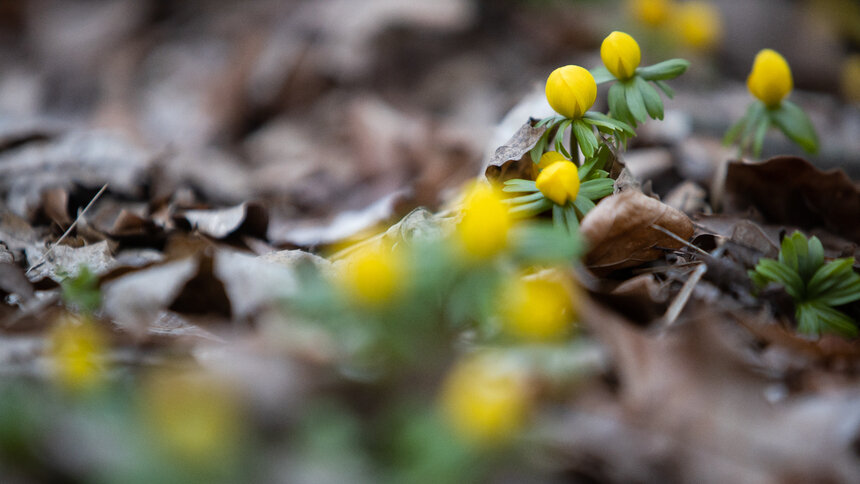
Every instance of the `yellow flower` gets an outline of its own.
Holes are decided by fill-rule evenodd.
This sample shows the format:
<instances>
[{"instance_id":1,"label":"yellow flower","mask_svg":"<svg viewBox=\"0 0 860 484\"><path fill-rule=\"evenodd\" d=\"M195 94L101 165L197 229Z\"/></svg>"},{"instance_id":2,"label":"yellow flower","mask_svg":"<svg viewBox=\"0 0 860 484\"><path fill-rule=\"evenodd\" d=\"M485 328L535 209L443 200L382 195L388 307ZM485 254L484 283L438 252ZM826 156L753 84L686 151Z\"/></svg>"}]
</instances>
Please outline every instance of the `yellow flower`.
<instances>
[{"instance_id":1,"label":"yellow flower","mask_svg":"<svg viewBox=\"0 0 860 484\"><path fill-rule=\"evenodd\" d=\"M609 71L619 80L626 80L633 76L635 69L639 66L641 59L641 54L639 46L633 37L623 32L618 31L614 31L607 36L602 43L600 53L604 64Z\"/></svg>"},{"instance_id":2,"label":"yellow flower","mask_svg":"<svg viewBox=\"0 0 860 484\"><path fill-rule=\"evenodd\" d=\"M551 341L561 339L569 333L575 310L571 291L563 281L544 278L536 278L526 279L518 278L503 291L503 299L500 305L505 330L513 336L530 341Z\"/></svg>"},{"instance_id":3,"label":"yellow flower","mask_svg":"<svg viewBox=\"0 0 860 484\"><path fill-rule=\"evenodd\" d=\"M860 54L855 54L846 58L842 64L840 76L840 88L844 97L848 102L855 103L860 103Z\"/></svg>"},{"instance_id":4,"label":"yellow flower","mask_svg":"<svg viewBox=\"0 0 860 484\"><path fill-rule=\"evenodd\" d=\"M670 11L672 7L669 0L631 0L628 4L628 8L634 18L644 24L652 27L656 27L665 23L669 16Z\"/></svg>"},{"instance_id":5,"label":"yellow flower","mask_svg":"<svg viewBox=\"0 0 860 484\"><path fill-rule=\"evenodd\" d=\"M456 238L461 248L470 259L484 259L491 258L508 247L508 237L513 221L508 211L508 207L503 203L501 194L490 185L477 183L466 192L462 216L456 230Z\"/></svg>"},{"instance_id":6,"label":"yellow flower","mask_svg":"<svg viewBox=\"0 0 860 484\"><path fill-rule=\"evenodd\" d=\"M194 465L217 465L218 461L231 455L240 435L240 419L238 406L232 394L221 384L206 375L194 373L186 375L166 372L151 374L143 383L141 404L144 420L158 442L181 462L187 461Z\"/></svg>"},{"instance_id":7,"label":"yellow flower","mask_svg":"<svg viewBox=\"0 0 860 484\"><path fill-rule=\"evenodd\" d=\"M674 23L683 42L694 49L705 51L711 49L717 45L722 37L722 19L718 10L708 2L690 1L678 6L674 19Z\"/></svg>"},{"instance_id":8,"label":"yellow flower","mask_svg":"<svg viewBox=\"0 0 860 484\"><path fill-rule=\"evenodd\" d=\"M747 85L751 94L763 102L767 107L772 108L779 106L781 102L792 90L793 82L789 66L785 59L776 51L769 49L763 49L756 55L751 72L747 80Z\"/></svg>"},{"instance_id":9,"label":"yellow flower","mask_svg":"<svg viewBox=\"0 0 860 484\"><path fill-rule=\"evenodd\" d=\"M555 151L550 151L543 154L539 160L537 164L533 164L533 168L532 172L535 177L538 176L539 172L548 166L558 161L570 161L560 153Z\"/></svg>"},{"instance_id":10,"label":"yellow flower","mask_svg":"<svg viewBox=\"0 0 860 484\"><path fill-rule=\"evenodd\" d=\"M553 109L564 117L573 119L580 118L595 102L597 90L596 83L589 71L579 66L567 65L554 70L548 77L545 90L548 102Z\"/></svg>"},{"instance_id":11,"label":"yellow flower","mask_svg":"<svg viewBox=\"0 0 860 484\"><path fill-rule=\"evenodd\" d=\"M576 165L569 161L560 161L550 165L541 171L536 180L536 186L544 196L559 205L564 205L568 202L576 199L580 186L580 182Z\"/></svg>"},{"instance_id":12,"label":"yellow flower","mask_svg":"<svg viewBox=\"0 0 860 484\"><path fill-rule=\"evenodd\" d=\"M374 307L379 307L391 301L402 288L405 282L406 262L403 256L398 250L394 250L384 244L375 244L360 248L343 262L342 268L337 275L339 283L349 298L358 304Z\"/></svg>"},{"instance_id":13,"label":"yellow flower","mask_svg":"<svg viewBox=\"0 0 860 484\"><path fill-rule=\"evenodd\" d=\"M523 427L529 407L529 395L522 375L505 369L497 359L485 354L470 357L458 363L447 377L442 389L441 402L443 413L457 434L467 442L482 447L498 446L508 442Z\"/></svg>"},{"instance_id":14,"label":"yellow flower","mask_svg":"<svg viewBox=\"0 0 860 484\"><path fill-rule=\"evenodd\" d=\"M51 331L49 338L49 347L55 368L55 376L59 384L68 390L76 392L88 390L95 387L102 381L104 371L101 362L106 345L105 339L101 331L87 318L82 318L66 315L60 319L55 327Z\"/></svg>"}]
</instances>

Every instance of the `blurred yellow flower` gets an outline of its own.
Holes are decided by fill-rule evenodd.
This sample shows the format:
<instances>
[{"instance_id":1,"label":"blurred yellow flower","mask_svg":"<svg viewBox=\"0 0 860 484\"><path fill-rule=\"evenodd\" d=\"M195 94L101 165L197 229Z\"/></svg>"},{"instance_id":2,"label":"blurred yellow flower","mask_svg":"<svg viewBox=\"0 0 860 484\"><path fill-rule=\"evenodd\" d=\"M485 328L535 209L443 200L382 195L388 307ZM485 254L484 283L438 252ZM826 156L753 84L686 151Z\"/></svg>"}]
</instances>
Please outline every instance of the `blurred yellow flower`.
<instances>
[{"instance_id":1,"label":"blurred yellow flower","mask_svg":"<svg viewBox=\"0 0 860 484\"><path fill-rule=\"evenodd\" d=\"M522 375L502 367L497 359L486 354L473 356L456 364L447 377L442 389L441 404L445 416L457 434L466 441L476 446L487 447L503 445L512 439L525 423L530 401L526 385Z\"/></svg>"},{"instance_id":2,"label":"blurred yellow flower","mask_svg":"<svg viewBox=\"0 0 860 484\"><path fill-rule=\"evenodd\" d=\"M578 173L578 169L575 164L569 161L560 161L552 164L541 171L536 180L536 186L544 196L559 205L564 205L575 200L578 194L580 183Z\"/></svg>"},{"instance_id":3,"label":"blurred yellow flower","mask_svg":"<svg viewBox=\"0 0 860 484\"><path fill-rule=\"evenodd\" d=\"M554 70L548 77L545 90L548 102L553 109L564 117L574 119L580 118L595 103L597 90L596 83L589 71L579 66L567 65Z\"/></svg>"},{"instance_id":4,"label":"blurred yellow flower","mask_svg":"<svg viewBox=\"0 0 860 484\"><path fill-rule=\"evenodd\" d=\"M763 49L756 55L751 72L747 80L747 85L751 94L763 102L767 107L772 108L779 106L782 100L789 94L793 87L792 75L788 63L779 53L770 49Z\"/></svg>"},{"instance_id":5,"label":"blurred yellow flower","mask_svg":"<svg viewBox=\"0 0 860 484\"><path fill-rule=\"evenodd\" d=\"M500 304L500 311L505 330L514 337L529 341L553 341L561 339L569 334L574 315L575 309L570 288L561 279L537 278L518 278L508 284L503 293L503 299Z\"/></svg>"},{"instance_id":6,"label":"blurred yellow flower","mask_svg":"<svg viewBox=\"0 0 860 484\"><path fill-rule=\"evenodd\" d=\"M704 51L714 48L721 41L723 28L721 14L711 3L702 1L690 1L679 4L672 20L682 41L693 49Z\"/></svg>"},{"instance_id":7,"label":"blurred yellow flower","mask_svg":"<svg viewBox=\"0 0 860 484\"><path fill-rule=\"evenodd\" d=\"M853 103L860 103L860 54L855 54L848 57L843 61L840 74L840 86L842 94L847 101Z\"/></svg>"},{"instance_id":8,"label":"blurred yellow flower","mask_svg":"<svg viewBox=\"0 0 860 484\"><path fill-rule=\"evenodd\" d=\"M657 27L663 25L669 17L670 12L673 7L669 0L630 0L628 3L628 8L634 19L641 23L651 27Z\"/></svg>"},{"instance_id":9,"label":"blurred yellow flower","mask_svg":"<svg viewBox=\"0 0 860 484\"><path fill-rule=\"evenodd\" d=\"M374 307L381 306L391 301L403 287L406 277L406 262L400 252L389 247L385 244L376 244L360 248L343 262L343 266L337 275L339 283L350 299L359 304Z\"/></svg>"},{"instance_id":10,"label":"blurred yellow flower","mask_svg":"<svg viewBox=\"0 0 860 484\"><path fill-rule=\"evenodd\" d=\"M618 31L613 31L602 42L600 51L602 60L607 69L619 80L624 80L628 79L634 75L635 69L639 66L641 59L641 52L638 44L633 37L626 33Z\"/></svg>"},{"instance_id":11,"label":"blurred yellow flower","mask_svg":"<svg viewBox=\"0 0 860 484\"><path fill-rule=\"evenodd\" d=\"M468 189L464 198L464 206L462 210L462 217L456 228L456 238L461 248L467 257L475 259L486 259L494 256L508 247L509 234L513 221L508 211L508 207L503 203L501 194L493 187L486 184L477 183Z\"/></svg>"},{"instance_id":12,"label":"blurred yellow flower","mask_svg":"<svg viewBox=\"0 0 860 484\"><path fill-rule=\"evenodd\" d=\"M94 388L102 381L104 374L102 359L106 346L105 338L103 334L89 318L77 317L70 315L65 315L58 321L49 334L49 350L54 364L55 376L60 386L71 391L84 391Z\"/></svg>"},{"instance_id":13,"label":"blurred yellow flower","mask_svg":"<svg viewBox=\"0 0 860 484\"><path fill-rule=\"evenodd\" d=\"M150 374L142 387L141 407L144 419L159 444L180 460L196 465L217 465L219 459L228 458L240 437L240 419L238 406L233 395L221 384L206 375L196 373L186 374L165 372Z\"/></svg>"}]
</instances>

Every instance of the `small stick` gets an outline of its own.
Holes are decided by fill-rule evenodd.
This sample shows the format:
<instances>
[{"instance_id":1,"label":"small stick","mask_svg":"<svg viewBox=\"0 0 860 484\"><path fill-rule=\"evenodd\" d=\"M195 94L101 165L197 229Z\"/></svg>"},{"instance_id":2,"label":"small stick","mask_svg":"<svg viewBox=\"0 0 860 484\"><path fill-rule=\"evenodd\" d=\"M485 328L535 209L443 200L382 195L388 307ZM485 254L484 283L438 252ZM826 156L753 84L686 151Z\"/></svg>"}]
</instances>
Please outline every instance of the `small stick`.
<instances>
[{"instance_id":1,"label":"small stick","mask_svg":"<svg viewBox=\"0 0 860 484\"><path fill-rule=\"evenodd\" d=\"M79 221L104 192L108 186L106 182L86 206L78 215L74 221L56 242L50 246L48 250L44 253L37 263L32 266L26 271L25 275L29 274L35 268L43 264L53 249L63 241L77 225Z\"/></svg>"},{"instance_id":2,"label":"small stick","mask_svg":"<svg viewBox=\"0 0 860 484\"><path fill-rule=\"evenodd\" d=\"M702 249L694 245L683 239L676 234L661 226L652 223L651 228L660 231L669 236L688 247L697 251L705 255L710 256L710 254Z\"/></svg>"}]
</instances>

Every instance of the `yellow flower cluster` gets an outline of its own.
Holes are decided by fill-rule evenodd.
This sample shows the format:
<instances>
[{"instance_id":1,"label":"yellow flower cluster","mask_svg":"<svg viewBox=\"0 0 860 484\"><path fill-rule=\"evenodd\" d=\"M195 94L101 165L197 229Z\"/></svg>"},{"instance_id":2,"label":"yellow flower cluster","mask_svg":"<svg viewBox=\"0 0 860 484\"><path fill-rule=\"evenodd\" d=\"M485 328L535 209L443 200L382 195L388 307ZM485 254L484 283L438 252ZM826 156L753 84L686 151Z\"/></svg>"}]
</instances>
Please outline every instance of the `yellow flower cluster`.
<instances>
[{"instance_id":1,"label":"yellow flower cluster","mask_svg":"<svg viewBox=\"0 0 860 484\"><path fill-rule=\"evenodd\" d=\"M517 278L503 292L503 299L500 303L501 315L505 330L511 335L523 340L532 341L555 341L569 335L575 311L571 290L562 280L546 278Z\"/></svg>"},{"instance_id":2,"label":"yellow flower cluster","mask_svg":"<svg viewBox=\"0 0 860 484\"><path fill-rule=\"evenodd\" d=\"M87 318L78 318L70 315L66 315L60 319L49 335L49 350L54 363L55 375L59 385L68 390L76 392L89 390L95 387L102 381L104 370L102 364L103 354L106 346L105 337L95 324Z\"/></svg>"},{"instance_id":3,"label":"yellow flower cluster","mask_svg":"<svg viewBox=\"0 0 860 484\"><path fill-rule=\"evenodd\" d=\"M633 18L642 24L652 28L669 27L670 31L682 42L693 49L704 51L710 50L718 44L722 37L723 30L721 13L708 1L689 1L678 3L672 0L629 0L628 5L628 10Z\"/></svg>"},{"instance_id":4,"label":"yellow flower cluster","mask_svg":"<svg viewBox=\"0 0 860 484\"><path fill-rule=\"evenodd\" d=\"M500 362L488 354L470 357L460 362L452 369L445 382L442 390L441 403L443 413L454 430L463 440L477 446L488 447L502 445L508 442L524 424L530 404L529 394L523 376L504 369Z\"/></svg>"},{"instance_id":5,"label":"yellow flower cluster","mask_svg":"<svg viewBox=\"0 0 860 484\"><path fill-rule=\"evenodd\" d=\"M494 188L487 184L476 183L466 191L462 212L462 216L457 226L455 237L461 250L468 259L483 260L493 257L508 247L509 239L509 234L513 221L500 193Z\"/></svg>"},{"instance_id":6,"label":"yellow flower cluster","mask_svg":"<svg viewBox=\"0 0 860 484\"><path fill-rule=\"evenodd\" d=\"M549 76L546 83L545 91L548 102L553 109L566 118L575 119L581 118L596 100L597 88L595 80L589 71L580 66L568 65L555 69Z\"/></svg>"},{"instance_id":7,"label":"yellow flower cluster","mask_svg":"<svg viewBox=\"0 0 860 484\"><path fill-rule=\"evenodd\" d=\"M789 65L783 57L775 51L770 49L763 49L756 55L751 72L747 80L747 85L751 94L763 102L767 107L772 108L778 107L784 98L789 94L793 87L793 81Z\"/></svg>"},{"instance_id":8,"label":"yellow flower cluster","mask_svg":"<svg viewBox=\"0 0 860 484\"><path fill-rule=\"evenodd\" d=\"M536 186L544 196L558 205L564 205L575 200L579 192L580 184L577 166L571 162L566 160L552 163L541 171L536 180Z\"/></svg>"}]
</instances>

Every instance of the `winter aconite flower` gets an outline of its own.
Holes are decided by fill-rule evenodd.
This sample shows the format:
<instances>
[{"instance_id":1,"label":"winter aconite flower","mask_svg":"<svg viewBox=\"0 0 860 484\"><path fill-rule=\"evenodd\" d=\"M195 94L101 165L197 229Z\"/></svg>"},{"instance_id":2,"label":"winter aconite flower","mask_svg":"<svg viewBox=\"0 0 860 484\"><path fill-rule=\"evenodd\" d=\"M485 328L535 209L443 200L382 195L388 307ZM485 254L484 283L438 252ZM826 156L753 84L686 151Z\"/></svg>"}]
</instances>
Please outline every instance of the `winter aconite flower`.
<instances>
[{"instance_id":1,"label":"winter aconite flower","mask_svg":"<svg viewBox=\"0 0 860 484\"><path fill-rule=\"evenodd\" d=\"M492 186L484 184L476 184L466 191L462 213L462 217L457 226L456 237L460 247L467 257L474 259L486 259L496 255L508 246L508 234L513 222L507 206L503 203L501 194Z\"/></svg>"},{"instance_id":2,"label":"winter aconite flower","mask_svg":"<svg viewBox=\"0 0 860 484\"><path fill-rule=\"evenodd\" d=\"M718 10L711 3L700 1L690 1L679 5L674 17L674 23L682 41L687 45L696 50L705 51L715 47L722 37L722 19Z\"/></svg>"},{"instance_id":3,"label":"winter aconite flower","mask_svg":"<svg viewBox=\"0 0 860 484\"><path fill-rule=\"evenodd\" d=\"M641 52L638 44L633 37L623 32L618 31L614 31L607 36L602 43L600 52L603 62L606 67L617 79L622 80L628 79L634 75L635 69L639 66L641 59Z\"/></svg>"},{"instance_id":4,"label":"winter aconite flower","mask_svg":"<svg viewBox=\"0 0 860 484\"><path fill-rule=\"evenodd\" d=\"M536 164L533 164L533 177L537 177L541 171L550 165L556 162L561 161L570 161L560 153L556 151L548 151L542 155Z\"/></svg>"},{"instance_id":5,"label":"winter aconite flower","mask_svg":"<svg viewBox=\"0 0 860 484\"><path fill-rule=\"evenodd\" d=\"M346 259L339 275L338 281L350 299L361 305L375 307L381 306L391 301L402 286L405 269L405 262L399 252L391 249L384 245L377 244L360 248Z\"/></svg>"},{"instance_id":6,"label":"winter aconite flower","mask_svg":"<svg viewBox=\"0 0 860 484\"><path fill-rule=\"evenodd\" d=\"M546 85L546 96L551 108L566 118L575 119L581 118L594 103L596 99L597 89L595 79L589 71L579 66L569 65L555 69L549 76Z\"/></svg>"},{"instance_id":7,"label":"winter aconite flower","mask_svg":"<svg viewBox=\"0 0 860 484\"><path fill-rule=\"evenodd\" d=\"M94 388L102 380L104 371L101 362L106 345L104 336L89 318L78 318L71 316L64 316L51 331L49 339L49 347L55 366L55 374L59 384L68 390L77 392Z\"/></svg>"},{"instance_id":8,"label":"winter aconite flower","mask_svg":"<svg viewBox=\"0 0 860 484\"><path fill-rule=\"evenodd\" d=\"M669 17L671 6L669 0L630 0L628 7L633 17L640 22L651 27L657 27L664 24Z\"/></svg>"},{"instance_id":9,"label":"winter aconite flower","mask_svg":"<svg viewBox=\"0 0 860 484\"><path fill-rule=\"evenodd\" d=\"M501 445L510 440L524 423L529 405L527 389L521 375L504 368L497 359L486 355L478 355L458 363L447 377L442 391L441 402L443 413L456 433L464 440L474 445L485 447Z\"/></svg>"},{"instance_id":10,"label":"winter aconite flower","mask_svg":"<svg viewBox=\"0 0 860 484\"><path fill-rule=\"evenodd\" d=\"M580 186L580 182L576 165L568 161L559 161L542 170L535 182L537 189L547 198L558 205L564 205L575 200L578 194Z\"/></svg>"},{"instance_id":11,"label":"winter aconite flower","mask_svg":"<svg viewBox=\"0 0 860 484\"><path fill-rule=\"evenodd\" d=\"M751 94L763 102L767 107L772 108L779 106L783 99L789 94L793 87L792 75L788 63L779 53L770 49L763 49L756 55L751 72L747 80L747 85Z\"/></svg>"},{"instance_id":12,"label":"winter aconite flower","mask_svg":"<svg viewBox=\"0 0 860 484\"><path fill-rule=\"evenodd\" d=\"M514 337L530 341L551 341L560 339L569 333L574 310L570 291L562 281L543 278L524 279L520 278L510 283L503 293L503 301L501 301L501 315L505 330Z\"/></svg>"}]
</instances>

